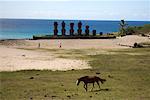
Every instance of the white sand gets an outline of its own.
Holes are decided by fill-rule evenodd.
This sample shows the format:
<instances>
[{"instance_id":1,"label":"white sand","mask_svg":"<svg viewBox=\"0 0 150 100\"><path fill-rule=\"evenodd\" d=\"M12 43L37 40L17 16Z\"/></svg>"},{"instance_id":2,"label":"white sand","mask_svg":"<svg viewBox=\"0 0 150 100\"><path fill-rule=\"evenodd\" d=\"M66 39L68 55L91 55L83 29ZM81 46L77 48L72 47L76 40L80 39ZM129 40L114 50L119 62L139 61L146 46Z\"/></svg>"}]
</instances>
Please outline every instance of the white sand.
<instances>
[{"instance_id":1,"label":"white sand","mask_svg":"<svg viewBox=\"0 0 150 100\"><path fill-rule=\"evenodd\" d=\"M55 71L56 70L63 70L80 69L86 69L90 68L87 63L86 61L77 60L69 59L57 58L52 55L45 52L41 52L31 51L17 49L13 48L9 48L2 46L0 46L0 71L10 71L23 70L36 69L41 70L46 69Z\"/></svg>"},{"instance_id":2,"label":"white sand","mask_svg":"<svg viewBox=\"0 0 150 100\"><path fill-rule=\"evenodd\" d=\"M150 39L147 37L143 37L135 35L131 35L129 36L119 37L116 41L116 43L122 45L133 46L135 42L137 43L146 42L150 42Z\"/></svg>"},{"instance_id":3,"label":"white sand","mask_svg":"<svg viewBox=\"0 0 150 100\"><path fill-rule=\"evenodd\" d=\"M142 42L150 42L150 39L147 37L142 37L134 35L131 36L127 36L115 39L90 39L92 40L86 39L85 40L79 39L75 39L69 40L71 39L66 40L62 39L63 40L10 40L0 41L0 71L10 71L23 70L36 69L41 70L45 69L52 70L62 70L81 69L86 69L91 68L88 64L88 63L89 62L80 60L72 59L58 58L54 53L50 52L35 50L29 50L17 49L20 48L27 48L29 49L36 48L37 50L39 42L41 46L41 48L56 49L56 50L61 49L65 49L69 50L74 49L88 49L92 48L100 50L103 49L110 49L129 48L128 46L133 46L133 45L136 41L137 43ZM60 42L62 43L62 48L59 48ZM126 46L120 46L121 45L128 45Z\"/></svg>"}]
</instances>

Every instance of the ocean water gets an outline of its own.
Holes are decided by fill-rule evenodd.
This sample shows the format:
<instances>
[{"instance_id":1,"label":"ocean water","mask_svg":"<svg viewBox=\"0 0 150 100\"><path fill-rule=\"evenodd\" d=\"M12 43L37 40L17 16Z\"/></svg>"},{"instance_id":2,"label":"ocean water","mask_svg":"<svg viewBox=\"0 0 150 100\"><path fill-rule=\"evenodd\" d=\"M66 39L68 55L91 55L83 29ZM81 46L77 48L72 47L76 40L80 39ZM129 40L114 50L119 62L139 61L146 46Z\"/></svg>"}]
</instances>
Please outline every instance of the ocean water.
<instances>
[{"instance_id":1,"label":"ocean water","mask_svg":"<svg viewBox=\"0 0 150 100\"><path fill-rule=\"evenodd\" d=\"M75 32L77 32L77 25L79 21L79 20L47 20L27 19L0 19L0 39L19 39L32 38L33 35L52 35L53 33L53 28L54 30L53 23L56 21L58 22L58 29L59 33L57 34L61 34L61 22L64 21L65 21L66 25L66 34L69 34L70 24L72 21L75 24L74 27ZM96 30L98 34L99 33L101 32L106 33L115 32L119 31L119 22L121 21L102 21L104 20L99 21L85 20L80 20L81 22L82 22L82 29L83 33L85 30L85 26L88 25L90 26L90 31L92 34L92 30ZM150 24L150 21L127 21L127 24L130 26L141 26L145 24Z\"/></svg>"}]
</instances>

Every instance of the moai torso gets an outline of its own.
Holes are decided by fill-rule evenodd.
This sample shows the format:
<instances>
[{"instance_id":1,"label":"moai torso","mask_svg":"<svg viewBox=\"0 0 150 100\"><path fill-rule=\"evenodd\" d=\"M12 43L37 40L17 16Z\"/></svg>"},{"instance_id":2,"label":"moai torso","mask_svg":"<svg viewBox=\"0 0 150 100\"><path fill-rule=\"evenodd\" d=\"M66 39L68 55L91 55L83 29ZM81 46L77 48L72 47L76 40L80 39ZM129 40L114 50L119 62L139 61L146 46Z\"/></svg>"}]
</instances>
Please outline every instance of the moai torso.
<instances>
[{"instance_id":1,"label":"moai torso","mask_svg":"<svg viewBox=\"0 0 150 100\"><path fill-rule=\"evenodd\" d=\"M93 36L96 36L96 30L91 31L93 32Z\"/></svg>"},{"instance_id":2,"label":"moai torso","mask_svg":"<svg viewBox=\"0 0 150 100\"><path fill-rule=\"evenodd\" d=\"M78 24L78 28L77 32L78 30L78 35L80 35L81 37L82 33L82 25L81 21L80 20Z\"/></svg>"},{"instance_id":3,"label":"moai torso","mask_svg":"<svg viewBox=\"0 0 150 100\"><path fill-rule=\"evenodd\" d=\"M74 35L74 23L70 23L70 35Z\"/></svg>"},{"instance_id":4,"label":"moai torso","mask_svg":"<svg viewBox=\"0 0 150 100\"><path fill-rule=\"evenodd\" d=\"M63 20L62 25L62 31L61 29L62 35L65 35L66 31L65 26L65 22Z\"/></svg>"},{"instance_id":5,"label":"moai torso","mask_svg":"<svg viewBox=\"0 0 150 100\"><path fill-rule=\"evenodd\" d=\"M89 26L87 24L85 31L85 35L88 36L89 36Z\"/></svg>"},{"instance_id":6,"label":"moai torso","mask_svg":"<svg viewBox=\"0 0 150 100\"><path fill-rule=\"evenodd\" d=\"M103 35L103 32L100 32L100 35Z\"/></svg>"},{"instance_id":7,"label":"moai torso","mask_svg":"<svg viewBox=\"0 0 150 100\"><path fill-rule=\"evenodd\" d=\"M57 36L58 30L57 28L58 24L57 22L54 22L54 35Z\"/></svg>"}]
</instances>

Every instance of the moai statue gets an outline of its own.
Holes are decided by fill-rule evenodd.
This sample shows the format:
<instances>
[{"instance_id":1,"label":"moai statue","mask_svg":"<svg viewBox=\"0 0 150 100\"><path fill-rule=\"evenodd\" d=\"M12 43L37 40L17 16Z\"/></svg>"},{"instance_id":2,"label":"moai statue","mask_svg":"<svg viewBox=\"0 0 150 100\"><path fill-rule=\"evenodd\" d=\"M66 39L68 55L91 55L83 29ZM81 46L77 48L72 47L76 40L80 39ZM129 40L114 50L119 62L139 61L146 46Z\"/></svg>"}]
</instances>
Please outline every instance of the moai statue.
<instances>
[{"instance_id":1,"label":"moai statue","mask_svg":"<svg viewBox=\"0 0 150 100\"><path fill-rule=\"evenodd\" d=\"M78 35L81 36L82 34L82 25L81 21L79 21L78 25L78 29L77 32L78 30Z\"/></svg>"},{"instance_id":2,"label":"moai statue","mask_svg":"<svg viewBox=\"0 0 150 100\"><path fill-rule=\"evenodd\" d=\"M93 36L96 36L96 30L91 31L93 32Z\"/></svg>"},{"instance_id":3,"label":"moai statue","mask_svg":"<svg viewBox=\"0 0 150 100\"><path fill-rule=\"evenodd\" d=\"M86 25L85 34L87 36L89 36L89 27L90 26Z\"/></svg>"},{"instance_id":4,"label":"moai statue","mask_svg":"<svg viewBox=\"0 0 150 100\"><path fill-rule=\"evenodd\" d=\"M70 23L70 35L73 36L74 34L74 23Z\"/></svg>"},{"instance_id":5,"label":"moai statue","mask_svg":"<svg viewBox=\"0 0 150 100\"><path fill-rule=\"evenodd\" d=\"M58 24L57 22L54 22L54 35L57 36L58 30L57 28Z\"/></svg>"},{"instance_id":6,"label":"moai statue","mask_svg":"<svg viewBox=\"0 0 150 100\"><path fill-rule=\"evenodd\" d=\"M103 32L100 32L100 35L103 35Z\"/></svg>"},{"instance_id":7,"label":"moai statue","mask_svg":"<svg viewBox=\"0 0 150 100\"><path fill-rule=\"evenodd\" d=\"M62 31L61 29L62 35L65 35L66 31L65 26L65 22L63 20L62 25Z\"/></svg>"}]
</instances>

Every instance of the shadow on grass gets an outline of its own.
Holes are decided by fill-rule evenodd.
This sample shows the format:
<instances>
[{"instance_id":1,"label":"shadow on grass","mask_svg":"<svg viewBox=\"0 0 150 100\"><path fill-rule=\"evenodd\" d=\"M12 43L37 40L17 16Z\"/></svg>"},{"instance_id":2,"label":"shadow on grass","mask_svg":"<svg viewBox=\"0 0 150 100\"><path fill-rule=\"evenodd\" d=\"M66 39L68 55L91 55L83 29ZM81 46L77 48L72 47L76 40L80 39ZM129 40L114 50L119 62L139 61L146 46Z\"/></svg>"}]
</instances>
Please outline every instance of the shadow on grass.
<instances>
[{"instance_id":1,"label":"shadow on grass","mask_svg":"<svg viewBox=\"0 0 150 100\"><path fill-rule=\"evenodd\" d=\"M91 92L95 92L106 91L111 91L111 90L107 88L105 89L95 90Z\"/></svg>"}]
</instances>

